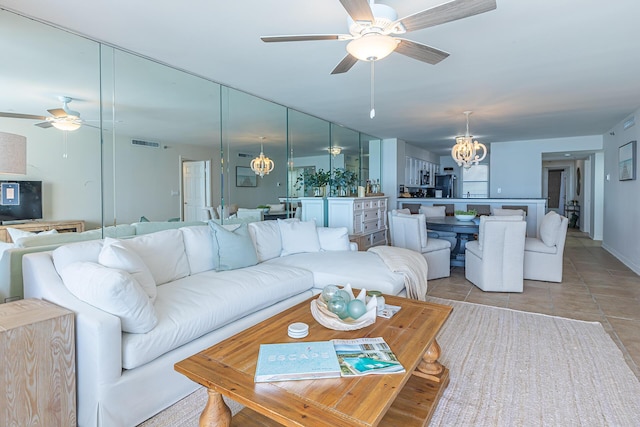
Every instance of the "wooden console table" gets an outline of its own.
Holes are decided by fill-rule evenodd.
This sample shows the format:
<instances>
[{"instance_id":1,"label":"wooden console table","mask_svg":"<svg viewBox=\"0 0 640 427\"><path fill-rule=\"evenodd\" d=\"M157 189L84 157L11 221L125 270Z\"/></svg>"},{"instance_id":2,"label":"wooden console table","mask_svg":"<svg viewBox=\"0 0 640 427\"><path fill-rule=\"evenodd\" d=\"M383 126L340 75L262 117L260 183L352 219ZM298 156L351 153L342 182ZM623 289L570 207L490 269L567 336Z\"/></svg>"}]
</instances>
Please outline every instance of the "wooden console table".
<instances>
[{"instance_id":1,"label":"wooden console table","mask_svg":"<svg viewBox=\"0 0 640 427\"><path fill-rule=\"evenodd\" d=\"M0 393L5 397L0 400L0 424L10 426L42 425L55 426L75 426L77 421L76 408L74 317L73 312L42 300L34 299L27 299L0 305L0 358L2 365L0 372Z\"/></svg>"},{"instance_id":2,"label":"wooden console table","mask_svg":"<svg viewBox=\"0 0 640 427\"><path fill-rule=\"evenodd\" d=\"M0 241L10 243L12 243L11 239L6 229L9 228L13 228L31 232L41 232L55 229L59 232L83 232L85 229L85 225L84 221L78 220L67 220L63 221L35 221L5 225L0 225Z\"/></svg>"}]
</instances>

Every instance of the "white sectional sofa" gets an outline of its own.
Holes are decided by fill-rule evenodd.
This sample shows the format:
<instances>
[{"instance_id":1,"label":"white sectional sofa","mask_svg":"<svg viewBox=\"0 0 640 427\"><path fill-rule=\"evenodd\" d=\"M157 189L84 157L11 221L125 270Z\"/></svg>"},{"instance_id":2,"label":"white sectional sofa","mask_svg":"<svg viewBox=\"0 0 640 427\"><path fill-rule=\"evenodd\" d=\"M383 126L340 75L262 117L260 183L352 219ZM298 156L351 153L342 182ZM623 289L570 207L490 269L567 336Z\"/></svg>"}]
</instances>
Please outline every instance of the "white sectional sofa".
<instances>
[{"instance_id":1,"label":"white sectional sofa","mask_svg":"<svg viewBox=\"0 0 640 427\"><path fill-rule=\"evenodd\" d=\"M162 231L128 239L105 239L64 245L53 251L28 254L23 259L25 297L45 299L74 311L76 315L76 334L78 426L134 426L164 409L195 390L198 386L172 369L175 363L320 292L324 285L334 283L379 290L386 294L406 295L403 275L390 271L374 252L359 252L349 242L346 228L316 228L315 223L291 220L245 224L234 230L229 226L194 226Z\"/></svg>"}]
</instances>

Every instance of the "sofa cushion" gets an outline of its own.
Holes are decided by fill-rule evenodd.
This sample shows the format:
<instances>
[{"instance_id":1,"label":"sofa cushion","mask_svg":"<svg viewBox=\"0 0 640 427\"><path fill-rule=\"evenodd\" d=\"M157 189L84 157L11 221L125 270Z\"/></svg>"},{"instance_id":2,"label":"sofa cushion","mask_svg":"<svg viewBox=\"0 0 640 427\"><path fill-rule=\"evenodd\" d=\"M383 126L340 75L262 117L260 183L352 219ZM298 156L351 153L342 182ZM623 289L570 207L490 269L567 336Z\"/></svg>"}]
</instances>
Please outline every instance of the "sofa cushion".
<instances>
[{"instance_id":1,"label":"sofa cushion","mask_svg":"<svg viewBox=\"0 0 640 427\"><path fill-rule=\"evenodd\" d=\"M554 211L549 211L543 218L540 225L540 238L544 244L550 247L556 245L562 219L561 216Z\"/></svg>"},{"instance_id":2,"label":"sofa cushion","mask_svg":"<svg viewBox=\"0 0 640 427\"><path fill-rule=\"evenodd\" d=\"M156 283L149 269L137 254L119 244L119 240L111 238L105 238L102 249L98 258L98 262L105 267L122 270L130 274L134 278L147 294L153 303L157 294Z\"/></svg>"},{"instance_id":3,"label":"sofa cushion","mask_svg":"<svg viewBox=\"0 0 640 427\"><path fill-rule=\"evenodd\" d=\"M189 275L189 266L185 251L184 243L181 231L177 229L169 229L128 239L119 241L122 246L136 253L140 257L150 270L157 285L160 285Z\"/></svg>"},{"instance_id":4,"label":"sofa cushion","mask_svg":"<svg viewBox=\"0 0 640 427\"><path fill-rule=\"evenodd\" d=\"M525 251L530 252L535 252L547 254L555 254L558 252L558 248L556 245L552 246L548 246L541 241L540 239L531 237L527 237L525 240Z\"/></svg>"},{"instance_id":5,"label":"sofa cushion","mask_svg":"<svg viewBox=\"0 0 640 427\"><path fill-rule=\"evenodd\" d=\"M314 288L320 289L329 284L338 284L342 285L349 283L355 288L364 288L368 290L378 290L386 294L397 295L405 288L403 275L390 271L376 253L359 251L327 251L318 253L301 253L285 257L275 258L266 262L267 265L305 268L312 272L314 280Z\"/></svg>"},{"instance_id":6,"label":"sofa cushion","mask_svg":"<svg viewBox=\"0 0 640 427\"><path fill-rule=\"evenodd\" d=\"M321 251L346 251L350 250L350 243L348 231L347 227L336 227L332 228L326 227L317 227L317 233Z\"/></svg>"},{"instance_id":7,"label":"sofa cushion","mask_svg":"<svg viewBox=\"0 0 640 427\"><path fill-rule=\"evenodd\" d=\"M215 266L213 246L212 238L213 238L211 229L206 225L194 226L179 228L183 235L184 244L191 275L205 271L214 270Z\"/></svg>"},{"instance_id":8,"label":"sofa cushion","mask_svg":"<svg viewBox=\"0 0 640 427\"><path fill-rule=\"evenodd\" d=\"M165 353L174 349L227 324L303 292L309 292L313 285L313 277L310 271L293 267L283 267L262 263L246 268L221 272L209 271L187 277L159 287L155 307L159 321L156 327L146 334L123 334L122 343L122 364L125 369L132 369L149 362Z\"/></svg>"},{"instance_id":9,"label":"sofa cushion","mask_svg":"<svg viewBox=\"0 0 640 427\"><path fill-rule=\"evenodd\" d=\"M247 224L242 224L232 231L214 222L210 222L209 225L213 233L213 248L215 269L218 271L232 270L251 266L258 263L257 255L247 228Z\"/></svg>"},{"instance_id":10,"label":"sofa cushion","mask_svg":"<svg viewBox=\"0 0 640 427\"><path fill-rule=\"evenodd\" d=\"M92 262L74 262L64 267L60 273L66 288L79 299L99 309L114 315L120 318L122 331L137 334L145 334L154 328L158 321L153 304L146 293L135 279L125 271L108 268Z\"/></svg>"},{"instance_id":11,"label":"sofa cushion","mask_svg":"<svg viewBox=\"0 0 640 427\"><path fill-rule=\"evenodd\" d=\"M320 252L320 245L315 221L297 221L289 222L278 219L278 223L282 242L282 251L280 256L287 256L292 254L310 252Z\"/></svg>"},{"instance_id":12,"label":"sofa cushion","mask_svg":"<svg viewBox=\"0 0 640 427\"><path fill-rule=\"evenodd\" d=\"M257 256L258 262L263 262L272 258L279 257L282 251L282 244L279 225L277 221L261 221L248 224L248 228Z\"/></svg>"}]
</instances>

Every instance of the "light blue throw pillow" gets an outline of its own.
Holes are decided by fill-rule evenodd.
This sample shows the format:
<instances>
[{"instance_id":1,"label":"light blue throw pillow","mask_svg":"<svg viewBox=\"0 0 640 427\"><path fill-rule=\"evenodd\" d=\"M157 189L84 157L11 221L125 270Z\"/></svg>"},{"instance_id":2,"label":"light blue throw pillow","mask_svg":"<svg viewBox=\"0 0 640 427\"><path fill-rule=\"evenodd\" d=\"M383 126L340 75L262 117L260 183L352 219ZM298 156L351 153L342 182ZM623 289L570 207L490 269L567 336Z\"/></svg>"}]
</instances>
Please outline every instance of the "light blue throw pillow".
<instances>
[{"instance_id":1,"label":"light blue throw pillow","mask_svg":"<svg viewBox=\"0 0 640 427\"><path fill-rule=\"evenodd\" d=\"M231 231L210 220L209 225L212 231L212 240L214 256L214 262L216 271L220 271L231 270L251 266L258 263L256 252L249 234L247 224L243 224Z\"/></svg>"}]
</instances>

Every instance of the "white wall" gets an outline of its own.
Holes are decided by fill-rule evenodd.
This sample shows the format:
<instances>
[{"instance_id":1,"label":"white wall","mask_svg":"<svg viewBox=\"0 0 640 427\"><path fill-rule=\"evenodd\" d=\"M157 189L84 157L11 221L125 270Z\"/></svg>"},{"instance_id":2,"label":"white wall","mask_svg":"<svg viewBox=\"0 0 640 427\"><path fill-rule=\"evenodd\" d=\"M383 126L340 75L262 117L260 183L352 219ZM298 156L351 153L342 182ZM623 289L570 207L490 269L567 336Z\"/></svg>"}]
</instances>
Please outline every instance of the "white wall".
<instances>
[{"instance_id":1,"label":"white wall","mask_svg":"<svg viewBox=\"0 0 640 427\"><path fill-rule=\"evenodd\" d=\"M619 181L618 176L618 151L619 147L633 140L640 141L640 108L616 125L604 135L604 163L602 172L605 177L603 188L604 198L603 210L605 219L603 229L603 247L640 275L640 225L635 219L640 211L640 175L636 171L637 180ZM636 117L636 124L626 130L623 129L623 124L632 117ZM635 167L638 168L639 164L636 157Z\"/></svg>"},{"instance_id":2,"label":"white wall","mask_svg":"<svg viewBox=\"0 0 640 427\"><path fill-rule=\"evenodd\" d=\"M27 138L27 175L16 175L0 174L0 180L38 180L43 182L43 220L85 220L88 228L100 226L101 220L100 136L98 130L85 126L73 132L63 132L54 128L43 129L35 126L33 120L0 119L0 131L22 135Z\"/></svg>"}]
</instances>

